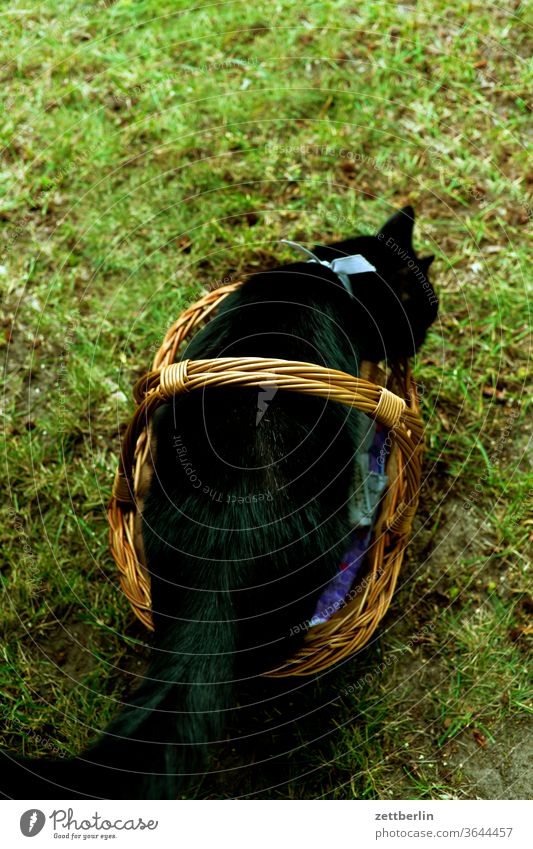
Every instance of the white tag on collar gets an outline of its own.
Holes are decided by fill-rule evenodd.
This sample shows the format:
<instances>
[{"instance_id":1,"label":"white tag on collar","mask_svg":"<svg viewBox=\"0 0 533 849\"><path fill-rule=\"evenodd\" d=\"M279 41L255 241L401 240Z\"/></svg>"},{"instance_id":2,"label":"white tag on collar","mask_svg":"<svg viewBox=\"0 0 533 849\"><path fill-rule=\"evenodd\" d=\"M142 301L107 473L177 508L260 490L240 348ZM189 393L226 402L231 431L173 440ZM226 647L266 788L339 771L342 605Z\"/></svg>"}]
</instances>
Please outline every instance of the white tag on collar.
<instances>
[{"instance_id":1,"label":"white tag on collar","mask_svg":"<svg viewBox=\"0 0 533 849\"><path fill-rule=\"evenodd\" d=\"M352 275L370 272L375 272L376 268L363 256L360 254L348 256L334 259L330 264L333 271L338 274L345 274Z\"/></svg>"},{"instance_id":2,"label":"white tag on collar","mask_svg":"<svg viewBox=\"0 0 533 849\"><path fill-rule=\"evenodd\" d=\"M289 240L280 240L284 243L311 257L308 262L315 262L330 268L339 278L349 293L353 294L350 281L348 276L362 273L375 272L376 268L364 257L360 254L337 258L331 261L320 260L314 253L300 244Z\"/></svg>"}]
</instances>

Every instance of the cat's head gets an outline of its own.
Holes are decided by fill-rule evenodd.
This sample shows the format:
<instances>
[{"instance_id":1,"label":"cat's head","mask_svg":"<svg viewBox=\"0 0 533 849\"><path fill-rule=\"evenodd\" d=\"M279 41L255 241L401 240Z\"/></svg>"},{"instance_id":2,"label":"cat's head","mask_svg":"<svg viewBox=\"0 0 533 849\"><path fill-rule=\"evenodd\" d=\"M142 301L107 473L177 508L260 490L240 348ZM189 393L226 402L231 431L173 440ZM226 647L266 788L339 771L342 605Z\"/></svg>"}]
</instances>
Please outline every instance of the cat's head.
<instances>
[{"instance_id":1,"label":"cat's head","mask_svg":"<svg viewBox=\"0 0 533 849\"><path fill-rule=\"evenodd\" d=\"M374 236L361 236L331 245L321 245L313 249L314 257L328 262L343 257L360 254L376 269L357 274L348 274L353 295L347 292L340 278L331 268L305 259L251 275L242 287L222 304L214 321L209 324L202 336L203 345L209 336L214 338L225 321L233 356L272 356L274 337L277 356L289 359L313 360L313 346L306 342L314 330L317 317L326 315L342 329L340 333L358 353L358 358L375 361L392 360L413 355L424 340L427 329L437 317L438 302L427 276L433 256L418 258L412 244L414 212L409 205L392 216ZM235 343L237 321L242 323L242 339Z\"/></svg>"},{"instance_id":2,"label":"cat's head","mask_svg":"<svg viewBox=\"0 0 533 849\"><path fill-rule=\"evenodd\" d=\"M413 355L424 340L427 329L434 321L438 312L438 300L428 277L428 271L434 256L418 257L412 243L415 215L411 206L406 206L391 216L374 236L362 236L331 245L318 247L315 251L318 257L330 261L335 258L352 254L361 254L375 267L376 271L350 276L357 322L357 338L362 358L376 361Z\"/></svg>"}]
</instances>

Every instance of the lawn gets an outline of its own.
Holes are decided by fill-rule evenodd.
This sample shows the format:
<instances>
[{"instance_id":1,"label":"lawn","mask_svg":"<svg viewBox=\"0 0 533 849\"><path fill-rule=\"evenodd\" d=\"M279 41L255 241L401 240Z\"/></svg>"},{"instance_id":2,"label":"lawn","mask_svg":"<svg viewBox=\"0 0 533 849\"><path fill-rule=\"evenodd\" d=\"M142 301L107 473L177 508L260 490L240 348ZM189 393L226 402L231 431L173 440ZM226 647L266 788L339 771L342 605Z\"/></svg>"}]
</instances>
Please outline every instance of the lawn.
<instances>
[{"instance_id":1,"label":"lawn","mask_svg":"<svg viewBox=\"0 0 533 849\"><path fill-rule=\"evenodd\" d=\"M393 605L368 648L317 681L297 682L291 693L269 682L252 699L266 704L240 710L195 794L203 798L526 798L532 785L531 693L527 675L533 605L528 550L533 530L528 376L530 314L527 283L533 174L528 156L531 20L525 3L445 2L241 2L193 6L180 0L92 2L16 0L1 6L0 251L3 476L7 493L0 511L1 593L0 743L32 756L79 752L110 719L145 667L149 639L119 591L108 544L106 512L122 429L132 409L131 384L147 368L171 321L207 288L292 257L280 239L323 242L376 230L393 209L410 202L417 212L416 247L437 256L431 272L440 298L440 314L415 365L427 428L427 450L420 510Z\"/></svg>"}]
</instances>

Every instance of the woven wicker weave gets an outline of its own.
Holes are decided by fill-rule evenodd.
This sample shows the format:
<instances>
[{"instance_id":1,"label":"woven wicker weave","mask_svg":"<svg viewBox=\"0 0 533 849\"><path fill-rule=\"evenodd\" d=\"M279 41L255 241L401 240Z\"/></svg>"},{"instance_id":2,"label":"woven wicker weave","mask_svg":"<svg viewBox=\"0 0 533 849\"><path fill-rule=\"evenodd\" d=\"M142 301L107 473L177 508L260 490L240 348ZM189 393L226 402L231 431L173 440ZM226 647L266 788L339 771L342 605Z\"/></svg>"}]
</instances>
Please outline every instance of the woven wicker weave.
<instances>
[{"instance_id":1,"label":"woven wicker weave","mask_svg":"<svg viewBox=\"0 0 533 849\"><path fill-rule=\"evenodd\" d=\"M137 406L125 434L108 512L111 549L119 570L121 585L137 616L148 628L152 628L150 585L143 552L140 516L153 469L150 452L150 421L155 409L177 393L215 385L275 386L279 389L315 395L357 408L390 429L391 446L385 467L389 482L374 529L366 576L350 594L350 600L324 624L316 625L307 631L305 641L297 654L281 667L270 672L269 676L307 675L319 672L360 649L367 643L388 609L396 585L418 500L423 446L422 427L415 388L407 361L395 363L387 380L380 368L371 363L363 363L359 378L334 370L307 363L255 358L228 358L175 362L181 344L239 284L232 284L212 291L183 313L168 331L149 372L135 385L134 396Z\"/></svg>"}]
</instances>

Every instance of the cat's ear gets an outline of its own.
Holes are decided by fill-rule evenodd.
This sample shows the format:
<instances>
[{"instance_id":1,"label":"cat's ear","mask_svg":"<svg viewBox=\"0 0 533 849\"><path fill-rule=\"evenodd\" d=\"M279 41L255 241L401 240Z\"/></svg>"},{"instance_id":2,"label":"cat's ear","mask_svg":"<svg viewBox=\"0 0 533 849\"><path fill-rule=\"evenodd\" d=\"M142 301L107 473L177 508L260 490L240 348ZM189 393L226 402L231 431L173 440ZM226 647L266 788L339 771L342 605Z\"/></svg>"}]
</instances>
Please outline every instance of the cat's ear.
<instances>
[{"instance_id":1,"label":"cat's ear","mask_svg":"<svg viewBox=\"0 0 533 849\"><path fill-rule=\"evenodd\" d=\"M414 209L410 206L406 206L390 217L380 230L378 236L381 240L385 239L392 238L397 245L406 249L412 249L412 239L415 217Z\"/></svg>"},{"instance_id":2,"label":"cat's ear","mask_svg":"<svg viewBox=\"0 0 533 849\"><path fill-rule=\"evenodd\" d=\"M435 255L429 255L429 256L418 259L418 264L423 273L426 274L429 268L435 259Z\"/></svg>"}]
</instances>

